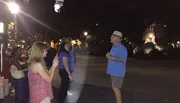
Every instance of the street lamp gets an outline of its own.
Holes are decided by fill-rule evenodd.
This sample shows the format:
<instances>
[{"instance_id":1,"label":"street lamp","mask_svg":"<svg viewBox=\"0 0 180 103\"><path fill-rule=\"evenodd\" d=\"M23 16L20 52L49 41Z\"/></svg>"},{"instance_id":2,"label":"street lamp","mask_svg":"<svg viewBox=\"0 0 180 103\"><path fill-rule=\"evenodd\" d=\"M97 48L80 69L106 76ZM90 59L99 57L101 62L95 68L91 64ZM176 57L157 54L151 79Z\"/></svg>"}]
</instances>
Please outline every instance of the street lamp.
<instances>
[{"instance_id":1,"label":"street lamp","mask_svg":"<svg viewBox=\"0 0 180 103\"><path fill-rule=\"evenodd\" d=\"M11 13L13 14L17 14L20 10L18 4L17 4L14 2L10 2L9 4L8 2L8 7Z\"/></svg>"},{"instance_id":2,"label":"street lamp","mask_svg":"<svg viewBox=\"0 0 180 103\"><path fill-rule=\"evenodd\" d=\"M4 32L4 23L2 22L0 22L0 34L3 34Z\"/></svg>"},{"instance_id":3,"label":"street lamp","mask_svg":"<svg viewBox=\"0 0 180 103\"><path fill-rule=\"evenodd\" d=\"M9 2L7 5L10 11L14 16L14 23L11 24L14 25L15 32L14 37L15 43L17 43L16 39L17 41L17 24L16 15L20 10L20 8L18 4L14 2Z\"/></svg>"},{"instance_id":4,"label":"street lamp","mask_svg":"<svg viewBox=\"0 0 180 103\"><path fill-rule=\"evenodd\" d=\"M84 32L84 36L87 36L88 34L88 32Z\"/></svg>"},{"instance_id":5,"label":"street lamp","mask_svg":"<svg viewBox=\"0 0 180 103\"><path fill-rule=\"evenodd\" d=\"M54 11L58 13L60 13L60 9L62 8L64 1L65 0L55 0Z\"/></svg>"}]
</instances>

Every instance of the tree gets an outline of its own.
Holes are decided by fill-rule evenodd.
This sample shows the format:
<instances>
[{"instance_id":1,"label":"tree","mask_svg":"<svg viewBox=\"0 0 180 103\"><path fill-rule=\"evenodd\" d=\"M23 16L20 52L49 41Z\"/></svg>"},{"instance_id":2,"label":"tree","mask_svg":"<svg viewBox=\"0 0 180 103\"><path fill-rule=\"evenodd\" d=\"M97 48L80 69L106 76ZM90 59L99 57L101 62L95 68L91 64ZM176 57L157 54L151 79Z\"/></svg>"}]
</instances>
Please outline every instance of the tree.
<instances>
[{"instance_id":1,"label":"tree","mask_svg":"<svg viewBox=\"0 0 180 103\"><path fill-rule=\"evenodd\" d=\"M155 40L158 45L164 45L166 42L166 38L165 38L167 34L166 27L165 25L161 24L157 24L157 26L155 28L155 33L156 39Z\"/></svg>"},{"instance_id":2,"label":"tree","mask_svg":"<svg viewBox=\"0 0 180 103\"><path fill-rule=\"evenodd\" d=\"M163 22L161 21L157 22L152 23L146 30L145 30L143 39L144 41L148 38L152 39L150 35L149 35L151 32L154 37L155 35L155 43L158 45L164 45L166 42L166 38L165 38L167 33L166 29L166 25L163 25Z\"/></svg>"}]
</instances>

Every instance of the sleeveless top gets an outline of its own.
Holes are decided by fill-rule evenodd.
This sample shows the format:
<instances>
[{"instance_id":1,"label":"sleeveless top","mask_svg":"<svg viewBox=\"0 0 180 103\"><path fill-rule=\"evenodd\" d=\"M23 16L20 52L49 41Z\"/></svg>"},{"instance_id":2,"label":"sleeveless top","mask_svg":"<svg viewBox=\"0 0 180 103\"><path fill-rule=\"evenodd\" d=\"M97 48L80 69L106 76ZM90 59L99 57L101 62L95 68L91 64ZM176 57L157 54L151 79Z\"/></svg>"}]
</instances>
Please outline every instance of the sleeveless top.
<instances>
[{"instance_id":1,"label":"sleeveless top","mask_svg":"<svg viewBox=\"0 0 180 103\"><path fill-rule=\"evenodd\" d=\"M29 85L30 101L30 103L39 103L45 99L47 97L51 97L49 98L53 99L53 96L51 83L49 83L42 79L40 75L37 73L35 73L31 71L28 72Z\"/></svg>"},{"instance_id":2,"label":"sleeveless top","mask_svg":"<svg viewBox=\"0 0 180 103\"><path fill-rule=\"evenodd\" d=\"M11 65L10 68L10 72L13 78L18 79L24 78L25 76L23 71L25 70L18 70L18 69L15 65ZM27 62L22 62L18 60L19 64L22 65L26 63Z\"/></svg>"}]
</instances>

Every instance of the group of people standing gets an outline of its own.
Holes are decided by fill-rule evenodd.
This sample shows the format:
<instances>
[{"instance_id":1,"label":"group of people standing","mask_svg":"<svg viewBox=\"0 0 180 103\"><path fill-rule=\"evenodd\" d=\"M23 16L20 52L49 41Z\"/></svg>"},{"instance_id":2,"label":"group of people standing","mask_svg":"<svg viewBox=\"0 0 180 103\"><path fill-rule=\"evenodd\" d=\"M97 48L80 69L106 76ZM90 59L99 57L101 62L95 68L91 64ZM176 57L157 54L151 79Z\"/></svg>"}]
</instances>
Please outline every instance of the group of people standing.
<instances>
[{"instance_id":1,"label":"group of people standing","mask_svg":"<svg viewBox=\"0 0 180 103\"><path fill-rule=\"evenodd\" d=\"M50 68L49 69L45 68L47 67L44 58L46 57L47 53L47 47L44 43L40 42L38 42L34 43L32 47L30 53L28 61L27 59L28 71L29 89L30 99L30 103L50 103L53 98L52 85L51 83L55 72L55 69L59 68L59 76L61 77L61 81L60 90L58 98L59 98L59 103L64 103L65 99L66 99L67 93L68 90L70 85L70 81L72 80L72 73L74 69L74 57L72 51L71 39L69 38L68 38L63 42L61 43L57 53L56 54L54 58L50 64L52 64Z\"/></svg>"},{"instance_id":2,"label":"group of people standing","mask_svg":"<svg viewBox=\"0 0 180 103\"><path fill-rule=\"evenodd\" d=\"M26 58L23 54L22 56L24 50L23 49L19 47L15 47L12 51L10 55L6 54L8 53L3 52L3 58L4 56L3 63L3 71L1 71L0 84L4 84L0 86L0 103L4 103L4 98L9 95L9 90L10 84L14 87L15 91L15 102L18 103L28 103L29 93L29 88L27 75L28 71L27 72Z\"/></svg>"},{"instance_id":3,"label":"group of people standing","mask_svg":"<svg viewBox=\"0 0 180 103\"><path fill-rule=\"evenodd\" d=\"M60 45L59 49L55 50L57 52L53 52L49 54L48 51L54 48L49 48L47 45L42 42L35 42L29 50L28 56L22 56L22 48L18 47L14 48L9 59L9 64L10 64L9 68L10 80L15 90L15 103L51 103L51 99L53 99L52 85L51 83L56 69L59 69L59 75L61 78L61 82L60 89L58 97L59 99L59 103L64 103L64 102L66 98L68 89L69 89L70 83L72 79L72 73L74 70L74 58L72 49L71 40L70 38L66 38ZM50 58L54 58L51 60L46 60ZM0 88L4 88L4 86L1 86ZM7 69L3 71L8 71Z\"/></svg>"},{"instance_id":4,"label":"group of people standing","mask_svg":"<svg viewBox=\"0 0 180 103\"><path fill-rule=\"evenodd\" d=\"M58 97L59 101L58 103L64 103L65 100L67 96L67 92L69 88L71 80L72 80L72 73L74 70L74 65L75 57L74 57L70 38L66 38L60 45L58 50L53 50L53 48L48 48L48 46L42 42L35 42L29 50L27 58L25 58L22 54L22 48L17 47L13 49L13 52L12 52L9 60L11 65L9 70L11 75L12 79L10 80L15 89L15 103L50 103L53 98L52 85L51 83L56 69L59 69L59 75L61 79L60 89ZM114 31L111 37L111 41L113 44L111 51L106 54L106 58L108 59L107 72L111 77L112 87L113 90L116 98L116 103L122 103L121 93L121 89L125 75L126 70L127 50L123 44L121 43L121 39L123 35L122 33L118 31ZM5 88L1 86L2 77L0 77L0 99L2 99L1 96L1 88ZM4 69L7 71L5 73L7 78L8 70L9 69Z\"/></svg>"}]
</instances>

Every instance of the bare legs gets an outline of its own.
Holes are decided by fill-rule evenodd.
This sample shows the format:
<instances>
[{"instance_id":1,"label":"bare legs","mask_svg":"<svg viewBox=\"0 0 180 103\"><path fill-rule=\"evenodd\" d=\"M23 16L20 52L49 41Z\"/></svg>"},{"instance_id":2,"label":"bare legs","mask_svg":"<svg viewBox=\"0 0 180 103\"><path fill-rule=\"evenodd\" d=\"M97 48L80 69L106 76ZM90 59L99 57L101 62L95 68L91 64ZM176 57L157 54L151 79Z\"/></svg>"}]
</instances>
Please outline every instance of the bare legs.
<instances>
[{"instance_id":1,"label":"bare legs","mask_svg":"<svg viewBox=\"0 0 180 103\"><path fill-rule=\"evenodd\" d=\"M116 101L116 103L122 103L121 91L120 88L116 88L112 87L113 90L115 95Z\"/></svg>"}]
</instances>

